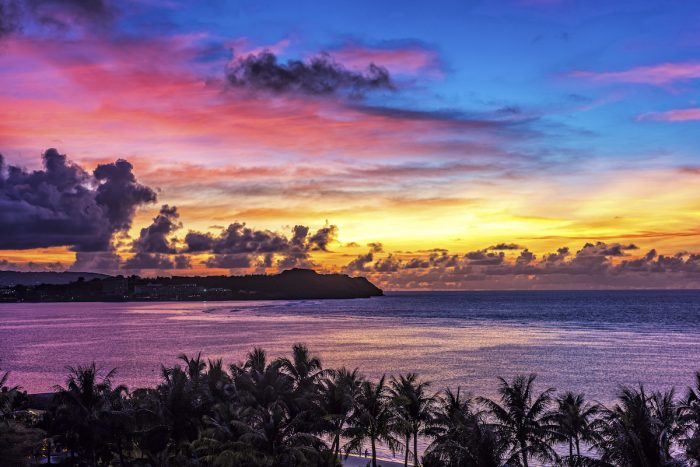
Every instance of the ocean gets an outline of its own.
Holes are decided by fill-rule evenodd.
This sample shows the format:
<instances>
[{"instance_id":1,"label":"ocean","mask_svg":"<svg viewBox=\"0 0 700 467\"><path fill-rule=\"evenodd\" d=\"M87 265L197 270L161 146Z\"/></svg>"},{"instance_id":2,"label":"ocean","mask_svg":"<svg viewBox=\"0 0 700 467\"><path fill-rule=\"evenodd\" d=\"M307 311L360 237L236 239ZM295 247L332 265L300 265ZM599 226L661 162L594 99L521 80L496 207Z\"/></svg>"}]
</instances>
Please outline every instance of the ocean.
<instances>
[{"instance_id":1,"label":"ocean","mask_svg":"<svg viewBox=\"0 0 700 467\"><path fill-rule=\"evenodd\" d=\"M368 378L414 372L433 383L433 390L459 386L475 395L496 396L498 375L506 378L525 373L538 373L537 386L584 392L589 399L611 404L620 385L642 383L653 389L674 386L684 391L700 368L700 291L621 291L529 292L396 292L372 299L262 302L56 303L0 304L0 368L11 371L10 384L18 384L30 392L46 392L65 381L67 367L95 362L104 369L117 368L116 381L133 387L158 383L161 364L172 365L181 353L240 362L255 345L266 349L271 358L288 354L293 343L305 342L327 367L359 367Z\"/></svg>"}]
</instances>

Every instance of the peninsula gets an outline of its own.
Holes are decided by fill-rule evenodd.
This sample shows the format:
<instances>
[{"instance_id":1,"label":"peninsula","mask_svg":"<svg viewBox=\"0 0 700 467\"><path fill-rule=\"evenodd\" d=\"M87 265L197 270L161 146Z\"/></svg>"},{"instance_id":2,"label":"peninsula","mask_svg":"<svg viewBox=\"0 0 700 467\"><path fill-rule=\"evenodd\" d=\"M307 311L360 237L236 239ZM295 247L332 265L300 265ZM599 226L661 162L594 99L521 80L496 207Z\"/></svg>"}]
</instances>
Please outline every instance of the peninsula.
<instances>
[{"instance_id":1,"label":"peninsula","mask_svg":"<svg viewBox=\"0 0 700 467\"><path fill-rule=\"evenodd\" d=\"M0 288L0 302L132 301L191 301L214 300L270 300L366 298L383 295L383 291L363 277L353 277L343 274L320 274L312 270L295 268L273 275L215 276L182 276L147 278L136 276L112 276L87 278L81 277L67 283L44 283L36 285L26 285L20 282Z\"/></svg>"}]
</instances>

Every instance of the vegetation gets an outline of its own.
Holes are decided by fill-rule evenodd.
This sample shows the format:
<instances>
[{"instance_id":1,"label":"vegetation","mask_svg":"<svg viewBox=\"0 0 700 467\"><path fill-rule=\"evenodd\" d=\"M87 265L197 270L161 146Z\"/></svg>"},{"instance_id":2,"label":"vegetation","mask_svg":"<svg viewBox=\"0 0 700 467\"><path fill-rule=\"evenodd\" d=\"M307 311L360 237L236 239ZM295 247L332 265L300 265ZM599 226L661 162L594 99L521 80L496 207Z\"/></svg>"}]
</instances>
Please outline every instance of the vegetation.
<instances>
[{"instance_id":1,"label":"vegetation","mask_svg":"<svg viewBox=\"0 0 700 467\"><path fill-rule=\"evenodd\" d=\"M0 466L51 465L94 466L183 466L250 467L339 466L348 454L367 455L367 465L380 466L377 453L383 449L399 454L405 466L444 467L612 466L627 467L700 466L700 371L696 376L696 385L677 398L675 391L649 392L643 387L621 387L615 405L606 408L570 391L559 394L552 388L537 390L535 374L500 380L496 399L473 397L460 388L433 393L431 384L412 373L370 381L356 369L325 369L303 344L294 345L291 357L272 359L260 348L253 349L241 363L226 367L222 361L180 355L178 365L162 368L162 381L155 387L130 390L114 383L115 371L103 371L94 364L67 369L68 377L42 409L18 387L9 385L9 373L0 373Z\"/></svg>"}]
</instances>

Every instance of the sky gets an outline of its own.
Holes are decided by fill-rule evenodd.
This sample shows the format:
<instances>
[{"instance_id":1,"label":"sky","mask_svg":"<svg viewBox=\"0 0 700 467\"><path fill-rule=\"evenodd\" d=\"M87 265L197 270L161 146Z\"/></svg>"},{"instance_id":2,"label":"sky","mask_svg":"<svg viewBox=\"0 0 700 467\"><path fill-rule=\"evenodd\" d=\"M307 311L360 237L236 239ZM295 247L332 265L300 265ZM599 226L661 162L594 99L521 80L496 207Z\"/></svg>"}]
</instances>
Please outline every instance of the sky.
<instances>
[{"instance_id":1,"label":"sky","mask_svg":"<svg viewBox=\"0 0 700 467\"><path fill-rule=\"evenodd\" d=\"M700 156L699 152L700 4L684 1L635 1L557 0L328 2L124 0L0 0L0 269L29 271L62 270L151 275L273 273L293 266L365 276L386 289L539 289L699 287L700 283Z\"/></svg>"}]
</instances>

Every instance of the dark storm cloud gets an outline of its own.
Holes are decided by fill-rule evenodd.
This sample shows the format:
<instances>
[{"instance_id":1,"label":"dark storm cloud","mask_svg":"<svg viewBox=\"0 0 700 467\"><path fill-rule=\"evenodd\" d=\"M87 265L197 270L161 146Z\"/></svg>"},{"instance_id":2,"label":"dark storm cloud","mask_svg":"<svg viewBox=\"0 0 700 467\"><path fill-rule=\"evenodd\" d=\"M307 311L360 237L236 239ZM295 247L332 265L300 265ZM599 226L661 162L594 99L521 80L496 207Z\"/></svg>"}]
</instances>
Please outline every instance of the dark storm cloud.
<instances>
[{"instance_id":1,"label":"dark storm cloud","mask_svg":"<svg viewBox=\"0 0 700 467\"><path fill-rule=\"evenodd\" d=\"M186 235L185 240L188 252L199 252L208 251L219 254L258 253L277 252L286 250L290 242L285 236L268 230L257 230L247 227L245 223L236 223L230 225L217 236L208 233L190 232Z\"/></svg>"},{"instance_id":2,"label":"dark storm cloud","mask_svg":"<svg viewBox=\"0 0 700 467\"><path fill-rule=\"evenodd\" d=\"M577 256L625 256L624 250L634 250L639 248L635 244L623 245L618 243L608 244L601 242L597 242L594 244L590 243L586 243L582 249L577 252Z\"/></svg>"},{"instance_id":3,"label":"dark storm cloud","mask_svg":"<svg viewBox=\"0 0 700 467\"><path fill-rule=\"evenodd\" d=\"M278 268L283 269L294 267L313 267L309 252L316 251L328 251L329 244L335 240L337 235L337 225L327 225L311 234L309 227L301 225L294 226L291 237L268 230L259 230L247 227L245 223L236 222L230 225L217 235L192 231L185 236L185 252L192 253L214 253L205 264L210 267L238 269L255 263L263 267L270 267L276 256L278 260Z\"/></svg>"},{"instance_id":4,"label":"dark storm cloud","mask_svg":"<svg viewBox=\"0 0 700 467\"><path fill-rule=\"evenodd\" d=\"M382 243L378 242L372 242L367 244L367 245L373 253L379 253L383 252L383 247Z\"/></svg>"},{"instance_id":5,"label":"dark storm cloud","mask_svg":"<svg viewBox=\"0 0 700 467\"><path fill-rule=\"evenodd\" d=\"M524 249L516 259L516 263L519 264L529 264L533 262L536 258L535 254L534 254L527 249Z\"/></svg>"},{"instance_id":6,"label":"dark storm cloud","mask_svg":"<svg viewBox=\"0 0 700 467\"><path fill-rule=\"evenodd\" d=\"M479 250L477 251L469 252L465 254L465 258L468 260L469 264L476 265L497 265L502 263L505 257L503 252L496 253L485 250Z\"/></svg>"},{"instance_id":7,"label":"dark storm cloud","mask_svg":"<svg viewBox=\"0 0 700 467\"><path fill-rule=\"evenodd\" d=\"M487 249L473 251L461 256L439 249L424 251L425 255L417 257L412 254L402 259L397 252L378 259L371 251L354 259L344 268L349 272L359 272L370 275L372 279L386 286L401 288L426 287L426 283L446 285L450 288L468 288L474 286L474 282L482 283L490 281L494 284L530 286L531 281L548 285L606 287L614 283L620 286L647 284L673 285L676 278L686 284L696 283L700 278L700 254L681 252L671 255L658 255L655 250L651 250L639 258L625 259L628 250L637 250L638 246L631 244L597 242L585 244L573 255L568 247L562 247L553 253L546 254L539 258L527 248L522 248L518 255L492 252Z\"/></svg>"},{"instance_id":8,"label":"dark storm cloud","mask_svg":"<svg viewBox=\"0 0 700 467\"><path fill-rule=\"evenodd\" d=\"M363 255L360 255L349 263L345 268L349 272L355 272L371 270L371 268L368 268L368 264L372 262L375 257L371 251Z\"/></svg>"},{"instance_id":9,"label":"dark storm cloud","mask_svg":"<svg viewBox=\"0 0 700 467\"><path fill-rule=\"evenodd\" d=\"M87 272L96 272L113 273L118 272L121 268L121 259L114 251L96 252L83 252L77 251L75 261L69 268L70 271Z\"/></svg>"},{"instance_id":10,"label":"dark storm cloud","mask_svg":"<svg viewBox=\"0 0 700 467\"><path fill-rule=\"evenodd\" d=\"M428 258L429 261L432 266L451 267L456 266L459 261L458 255L450 255L447 250L441 249L442 250L432 252Z\"/></svg>"},{"instance_id":11,"label":"dark storm cloud","mask_svg":"<svg viewBox=\"0 0 700 467\"><path fill-rule=\"evenodd\" d=\"M517 250L522 249L522 247L514 243L499 243L488 248L490 250Z\"/></svg>"},{"instance_id":12,"label":"dark storm cloud","mask_svg":"<svg viewBox=\"0 0 700 467\"><path fill-rule=\"evenodd\" d=\"M137 270L152 269L165 270L174 269L175 267L173 260L169 256L158 253L144 253L140 252L135 255L124 262L124 269Z\"/></svg>"},{"instance_id":13,"label":"dark storm cloud","mask_svg":"<svg viewBox=\"0 0 700 467\"><path fill-rule=\"evenodd\" d=\"M320 229L314 234L309 238L308 243L312 250L328 251L328 245L336 239L338 230L337 226L333 225L328 225Z\"/></svg>"},{"instance_id":14,"label":"dark storm cloud","mask_svg":"<svg viewBox=\"0 0 700 467\"><path fill-rule=\"evenodd\" d=\"M247 254L222 254L213 256L205 262L206 267L215 268L235 269L242 268L248 268L251 264L251 257Z\"/></svg>"},{"instance_id":15,"label":"dark storm cloud","mask_svg":"<svg viewBox=\"0 0 700 467\"><path fill-rule=\"evenodd\" d=\"M257 53L234 59L227 71L228 80L233 86L277 93L297 93L313 95L329 95L341 92L358 95L373 89L393 89L388 71L384 68L371 64L364 73L350 71L327 55L319 55L306 62L299 60L291 60L281 64L275 55L268 51Z\"/></svg>"},{"instance_id":16,"label":"dark storm cloud","mask_svg":"<svg viewBox=\"0 0 700 467\"><path fill-rule=\"evenodd\" d=\"M133 246L133 250L138 253L165 253L170 254L175 253L176 248L169 236L183 225L178 221L179 215L175 206L170 207L167 204L162 206L159 214L155 217L150 225L141 229L139 238L134 241Z\"/></svg>"},{"instance_id":17,"label":"dark storm cloud","mask_svg":"<svg viewBox=\"0 0 700 467\"><path fill-rule=\"evenodd\" d=\"M137 207L142 204L155 202L157 197L154 191L148 187L138 184L132 171L133 167L128 161L120 159L113 163L98 165L93 174L95 179L100 183L96 191L96 201L106 208L106 215L115 230L123 230L129 228Z\"/></svg>"},{"instance_id":18,"label":"dark storm cloud","mask_svg":"<svg viewBox=\"0 0 700 467\"><path fill-rule=\"evenodd\" d=\"M191 268L191 259L187 256L183 254L184 255L177 255L174 259L174 264L176 269L187 269Z\"/></svg>"},{"instance_id":19,"label":"dark storm cloud","mask_svg":"<svg viewBox=\"0 0 700 467\"><path fill-rule=\"evenodd\" d=\"M129 228L136 210L139 206L156 200L156 192L138 183L133 173L131 164L124 160L119 160L114 163L99 165L92 174L68 160L55 149L49 149L43 155L44 169L30 172L12 165L5 167L3 159L0 155L0 245L0 249L25 249L58 246L67 246L76 251L109 251L112 238L115 233Z\"/></svg>"},{"instance_id":20,"label":"dark storm cloud","mask_svg":"<svg viewBox=\"0 0 700 467\"><path fill-rule=\"evenodd\" d=\"M426 268L430 267L430 262L428 259L414 258L410 260L404 265L404 268L409 269L422 268Z\"/></svg>"},{"instance_id":21,"label":"dark storm cloud","mask_svg":"<svg viewBox=\"0 0 700 467\"><path fill-rule=\"evenodd\" d=\"M399 270L402 266L400 260L391 254L384 258L381 258L375 263L374 267L374 271L379 272L395 272Z\"/></svg>"},{"instance_id":22,"label":"dark storm cloud","mask_svg":"<svg viewBox=\"0 0 700 467\"><path fill-rule=\"evenodd\" d=\"M560 247L556 253L550 253L545 255L543 259L544 262L548 262L555 263L563 261L566 257L570 256L570 252L569 247Z\"/></svg>"}]
</instances>

